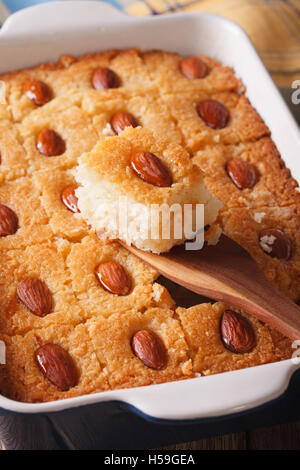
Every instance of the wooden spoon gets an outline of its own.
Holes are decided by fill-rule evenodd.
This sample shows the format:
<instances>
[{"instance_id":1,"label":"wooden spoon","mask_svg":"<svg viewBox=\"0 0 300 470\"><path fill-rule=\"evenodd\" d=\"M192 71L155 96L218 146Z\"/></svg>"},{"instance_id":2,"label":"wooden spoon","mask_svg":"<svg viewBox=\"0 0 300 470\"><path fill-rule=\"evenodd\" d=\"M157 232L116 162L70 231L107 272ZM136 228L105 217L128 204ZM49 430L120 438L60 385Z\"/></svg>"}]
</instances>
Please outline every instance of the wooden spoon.
<instances>
[{"instance_id":1,"label":"wooden spoon","mask_svg":"<svg viewBox=\"0 0 300 470\"><path fill-rule=\"evenodd\" d=\"M249 313L278 330L288 337L294 340L300 339L300 307L280 293L265 277L249 254L240 246L226 236L222 235L218 244L214 246L205 246L199 251L186 251L184 245L173 248L169 253L158 255L140 250L132 246L127 246L122 242L123 246L167 278L197 293L241 309Z\"/></svg>"}]
</instances>

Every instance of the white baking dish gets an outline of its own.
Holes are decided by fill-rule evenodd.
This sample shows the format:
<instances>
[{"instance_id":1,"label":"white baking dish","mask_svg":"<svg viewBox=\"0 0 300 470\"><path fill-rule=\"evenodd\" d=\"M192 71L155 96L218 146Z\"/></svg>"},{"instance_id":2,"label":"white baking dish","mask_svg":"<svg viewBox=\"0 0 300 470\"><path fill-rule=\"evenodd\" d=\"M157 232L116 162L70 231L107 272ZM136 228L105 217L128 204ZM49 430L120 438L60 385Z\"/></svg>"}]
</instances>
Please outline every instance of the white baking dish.
<instances>
[{"instance_id":1,"label":"white baking dish","mask_svg":"<svg viewBox=\"0 0 300 470\"><path fill-rule=\"evenodd\" d=\"M294 177L300 180L300 142L299 129L248 38L240 27L228 20L207 14L176 14L142 18L129 17L105 3L80 1L45 4L23 10L10 17L5 23L0 33L0 73L44 62L57 60L61 53L78 55L88 52L113 48L142 47L150 49L163 49L187 55L203 53L232 66L247 86L247 95L271 129L275 141ZM94 403L117 401L127 403L151 418L184 420L232 414L261 405L281 395L286 389L292 375L299 366L292 360L206 377L197 378L179 382L101 393L48 403L36 404L23 404L0 396L0 408L23 413L47 413Z\"/></svg>"}]
</instances>

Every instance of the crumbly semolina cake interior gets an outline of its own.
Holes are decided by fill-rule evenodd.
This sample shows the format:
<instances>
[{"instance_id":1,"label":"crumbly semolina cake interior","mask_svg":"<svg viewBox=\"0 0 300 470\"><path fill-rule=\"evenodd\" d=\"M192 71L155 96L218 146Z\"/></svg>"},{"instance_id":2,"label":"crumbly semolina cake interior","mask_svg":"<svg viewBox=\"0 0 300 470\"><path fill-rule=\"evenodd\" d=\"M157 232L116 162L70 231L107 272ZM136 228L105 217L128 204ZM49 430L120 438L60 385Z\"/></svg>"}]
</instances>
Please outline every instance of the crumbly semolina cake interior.
<instances>
[{"instance_id":1,"label":"crumbly semolina cake interior","mask_svg":"<svg viewBox=\"0 0 300 470\"><path fill-rule=\"evenodd\" d=\"M244 87L231 69L207 57L184 59L178 55L159 51L140 51L134 49L91 54L78 58L62 56L59 62L10 73L0 77L6 84L6 104L0 104L0 306L0 338L6 344L6 364L0 366L0 390L6 397L27 402L41 402L96 392L190 378L237 369L289 358L291 354L291 341L254 318L220 303L203 303L187 309L175 305L167 289L156 282L157 274L115 242L100 240L78 214L74 170L81 155L92 150L99 141L117 136L128 126L145 128L157 139L163 139L181 148L204 173L206 186L223 204L218 221L224 232L245 247L256 260L269 280L296 302L300 299L300 197L297 186L271 139L269 130L245 96Z\"/></svg>"}]
</instances>

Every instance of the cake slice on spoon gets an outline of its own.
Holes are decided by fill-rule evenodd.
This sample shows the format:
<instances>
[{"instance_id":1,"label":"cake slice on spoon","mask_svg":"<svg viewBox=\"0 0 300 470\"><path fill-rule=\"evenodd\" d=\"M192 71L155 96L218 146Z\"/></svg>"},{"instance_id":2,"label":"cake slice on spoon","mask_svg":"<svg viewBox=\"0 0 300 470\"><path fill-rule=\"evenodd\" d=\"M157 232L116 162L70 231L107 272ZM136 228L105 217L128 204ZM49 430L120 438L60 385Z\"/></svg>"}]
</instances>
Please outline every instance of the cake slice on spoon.
<instances>
[{"instance_id":1,"label":"cake slice on spoon","mask_svg":"<svg viewBox=\"0 0 300 470\"><path fill-rule=\"evenodd\" d=\"M210 244L216 244L220 234L220 229L216 221L221 204L204 186L204 173L191 162L190 155L183 147L164 138L158 138L148 130L140 127L128 127L117 136L109 137L100 141L91 152L83 154L75 171L75 176L79 186L76 192L80 214L97 232L108 238L121 240L142 250L159 254L168 251L175 245L181 244L186 240L193 240L197 235L197 243L190 242L186 249L202 248L204 238Z\"/></svg>"}]
</instances>

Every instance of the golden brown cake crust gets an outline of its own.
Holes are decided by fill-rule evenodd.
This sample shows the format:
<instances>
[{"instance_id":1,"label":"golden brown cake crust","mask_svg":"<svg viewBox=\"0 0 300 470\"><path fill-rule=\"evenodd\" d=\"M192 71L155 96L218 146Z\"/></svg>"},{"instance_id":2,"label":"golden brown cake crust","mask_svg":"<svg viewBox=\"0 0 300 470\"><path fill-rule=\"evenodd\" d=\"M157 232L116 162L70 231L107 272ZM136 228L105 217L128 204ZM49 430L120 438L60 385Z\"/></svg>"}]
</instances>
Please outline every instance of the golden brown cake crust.
<instances>
[{"instance_id":1,"label":"golden brown cake crust","mask_svg":"<svg viewBox=\"0 0 300 470\"><path fill-rule=\"evenodd\" d=\"M81 163L96 173L98 177L116 185L119 189L122 196L127 196L138 203L149 205L152 204L163 204L164 202L176 200L174 196L178 190L183 192L185 186L190 187L196 186L197 182L202 179L203 175L197 166L192 163L188 152L181 146L166 138L159 138L154 134L143 128L139 127L134 129L131 126L122 132L118 138L110 137L98 143L91 153L82 154ZM130 164L131 156L142 151L150 152L158 156L171 173L173 183L170 188L160 187L145 183L142 179L138 178L134 172L130 170Z\"/></svg>"},{"instance_id":2,"label":"golden brown cake crust","mask_svg":"<svg viewBox=\"0 0 300 470\"><path fill-rule=\"evenodd\" d=\"M225 145L208 146L195 154L193 161L204 171L206 184L213 194L223 202L224 206L220 212L219 219L224 233L235 240L250 252L268 279L273 282L287 295L297 301L300 297L300 254L299 250L300 216L300 194L298 184L292 177L290 170L286 168L274 143L268 136L253 143L242 143L237 146ZM269 228L277 228L289 236L292 244L292 254L289 260L282 260L270 257L267 253L262 250L258 242L260 232ZM254 187L241 190L233 183L226 170L227 163L236 158L251 164L259 176Z\"/></svg>"},{"instance_id":3,"label":"golden brown cake crust","mask_svg":"<svg viewBox=\"0 0 300 470\"><path fill-rule=\"evenodd\" d=\"M203 78L189 79L180 72L181 55L166 52L131 49L93 53L77 58L63 55L57 63L45 64L5 74L0 77L6 84L6 104L0 104L0 203L13 210L19 220L16 233L0 237L1 268L0 273L0 340L6 344L6 365L0 365L0 390L7 397L24 402L42 402L115 389L190 378L198 374L207 375L289 358L291 354L291 342L279 333L243 313L253 327L257 343L250 353L235 354L226 349L221 339L219 326L221 315L227 307L220 303L212 304L203 303L188 309L176 308L167 288L155 282L157 274L115 242L100 241L89 227L62 203L62 190L75 183L73 172L81 155L92 150L96 144L109 153L114 150L109 139L114 133L110 122L117 112L131 113L143 129L125 129L124 153L128 145L160 153L171 165L175 179L183 180L197 164L205 173L206 185L224 204L219 221L225 233L243 245L255 258L267 277L294 300L300 299L300 196L297 187L270 137L270 131L245 96L243 85L231 69L208 57L197 56L208 70ZM70 354L78 375L77 385L63 392L42 374L34 357L38 347L48 343L59 345ZM134 353L131 346L132 336L140 330L147 330L158 336L167 351L167 363L160 371L147 366ZM17 295L19 283L32 276L46 284L51 296L51 312L43 317L31 313ZM100 263L119 262L131 281L130 293L123 296L112 294L96 279L95 270ZM276 259L263 252L258 242L258 232L271 226L280 229L288 235L293 246L292 257L287 260ZM254 165L259 180L251 189L237 189L224 168L233 157ZM223 129L210 128L199 115L195 106L204 100L216 100L228 109L229 121ZM55 131L65 144L64 152L55 156L45 156L36 148L39 137L44 128ZM91 80L93 73L98 67L108 67L116 74L120 85L116 88L94 90ZM40 107L24 93L24 86L33 80L43 81L50 90L50 99ZM142 199L144 192L142 183L139 189ZM113 165L121 164L111 159Z\"/></svg>"},{"instance_id":4,"label":"golden brown cake crust","mask_svg":"<svg viewBox=\"0 0 300 470\"><path fill-rule=\"evenodd\" d=\"M257 365L266 363L274 360L274 356L281 350L281 358L286 359L291 357L291 351L290 344L284 344L284 337L278 332L274 333L270 328L254 318L242 312L243 317L249 321L254 332L256 340L255 347L250 351L243 354L230 352L224 345L221 338L220 329L220 323L222 315L228 307L225 304L219 303L212 304L203 304L187 309L178 308L177 313L186 336L186 340L189 346L193 364L193 371L202 375L209 375L226 371L244 368L250 366L254 363ZM278 338L274 336L278 334Z\"/></svg>"},{"instance_id":5,"label":"golden brown cake crust","mask_svg":"<svg viewBox=\"0 0 300 470\"><path fill-rule=\"evenodd\" d=\"M46 327L30 331L22 335L9 336L0 333L0 340L6 343L7 366L1 366L0 389L4 395L20 401L33 402L50 401L84 394L179 380L244 368L290 358L292 353L291 343L279 333L249 316L243 313L243 317L249 321L254 331L256 341L254 349L244 354L234 354L225 347L220 337L220 318L227 307L223 303L208 304L204 303L188 309L179 308L175 311L160 307L150 308L142 312L137 310L129 310L121 314L116 313L107 318L95 316L76 325L51 323ZM79 379L77 385L68 391L62 392L41 374L34 355L39 346L48 342L60 345L70 354L76 365ZM131 346L132 338L137 332L144 330L151 331L159 337L167 351L167 363L163 369L157 370L147 367L134 353Z\"/></svg>"}]
</instances>

